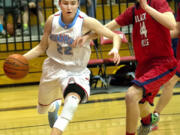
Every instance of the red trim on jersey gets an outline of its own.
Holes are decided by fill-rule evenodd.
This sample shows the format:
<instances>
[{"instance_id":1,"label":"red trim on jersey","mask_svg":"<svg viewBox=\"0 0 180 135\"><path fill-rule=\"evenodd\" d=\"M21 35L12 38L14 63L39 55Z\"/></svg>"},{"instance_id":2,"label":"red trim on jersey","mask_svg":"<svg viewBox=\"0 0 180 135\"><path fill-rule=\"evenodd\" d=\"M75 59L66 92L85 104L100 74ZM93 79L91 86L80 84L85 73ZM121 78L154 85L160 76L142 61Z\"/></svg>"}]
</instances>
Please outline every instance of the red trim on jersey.
<instances>
[{"instance_id":1,"label":"red trim on jersey","mask_svg":"<svg viewBox=\"0 0 180 135\"><path fill-rule=\"evenodd\" d=\"M82 19L84 18L84 16L83 18L80 14L78 17Z\"/></svg>"},{"instance_id":2,"label":"red trim on jersey","mask_svg":"<svg viewBox=\"0 0 180 135\"><path fill-rule=\"evenodd\" d=\"M85 78L85 79L89 81L89 78Z\"/></svg>"},{"instance_id":3,"label":"red trim on jersey","mask_svg":"<svg viewBox=\"0 0 180 135\"><path fill-rule=\"evenodd\" d=\"M58 13L53 16L60 16L60 14Z\"/></svg>"}]
</instances>

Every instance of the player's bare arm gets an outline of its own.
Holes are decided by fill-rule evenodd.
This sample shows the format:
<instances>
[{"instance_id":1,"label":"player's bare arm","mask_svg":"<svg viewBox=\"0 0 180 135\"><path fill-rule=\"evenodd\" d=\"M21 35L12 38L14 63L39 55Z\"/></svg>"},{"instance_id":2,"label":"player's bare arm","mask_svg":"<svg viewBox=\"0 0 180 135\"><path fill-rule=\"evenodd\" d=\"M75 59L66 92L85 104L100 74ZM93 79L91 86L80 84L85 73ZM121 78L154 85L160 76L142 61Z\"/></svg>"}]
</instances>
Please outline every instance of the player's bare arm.
<instances>
[{"instance_id":1,"label":"player's bare arm","mask_svg":"<svg viewBox=\"0 0 180 135\"><path fill-rule=\"evenodd\" d=\"M38 45L23 55L25 56L27 60L30 60L39 56L45 53L46 50L48 46L48 41L49 35L51 31L52 20L53 16L50 16L47 20L46 25L45 23L44 33L42 37L42 39Z\"/></svg>"},{"instance_id":2,"label":"player's bare arm","mask_svg":"<svg viewBox=\"0 0 180 135\"><path fill-rule=\"evenodd\" d=\"M113 32L107 28L105 27L99 22L95 19L90 17L88 17L84 19L84 23L83 26L88 28L90 30L102 36L102 35L107 37L108 38L113 39L113 48L110 52L109 54L114 56L114 62L118 64L119 64L120 60L120 57L118 52L120 47L121 41L121 39L119 35Z\"/></svg>"},{"instance_id":3,"label":"player's bare arm","mask_svg":"<svg viewBox=\"0 0 180 135\"><path fill-rule=\"evenodd\" d=\"M114 43L114 47L118 49L119 51L121 40L121 39L118 34L115 33L110 30L102 25L100 22L93 18L89 17L88 17L84 19L84 27L87 27L88 29L93 31L99 35L102 36L102 35L107 37L108 38L113 39Z\"/></svg>"},{"instance_id":4,"label":"player's bare arm","mask_svg":"<svg viewBox=\"0 0 180 135\"><path fill-rule=\"evenodd\" d=\"M111 30L114 30L120 27L115 20L113 20L111 21L104 26ZM88 39L95 39L99 36L95 33L92 32L84 36L85 37Z\"/></svg>"},{"instance_id":5,"label":"player's bare arm","mask_svg":"<svg viewBox=\"0 0 180 135\"><path fill-rule=\"evenodd\" d=\"M82 37L80 37L80 38L76 40L75 44L80 43L78 44L82 44L88 40L93 40L98 38L98 35L94 32L90 31L90 32L86 34ZM105 27L106 27L111 30L114 30L120 27L119 24L116 24L118 23L114 20L112 20L112 21L106 24Z\"/></svg>"},{"instance_id":6,"label":"player's bare arm","mask_svg":"<svg viewBox=\"0 0 180 135\"><path fill-rule=\"evenodd\" d=\"M113 30L114 30L121 27L120 26L115 20L113 20L111 21L105 25L108 29Z\"/></svg>"},{"instance_id":7,"label":"player's bare arm","mask_svg":"<svg viewBox=\"0 0 180 135\"><path fill-rule=\"evenodd\" d=\"M176 23L174 16L172 12L167 12L161 13L147 4L147 0L139 0L139 2L142 8L149 14L158 22L167 28L171 30L175 29Z\"/></svg>"},{"instance_id":8,"label":"player's bare arm","mask_svg":"<svg viewBox=\"0 0 180 135\"><path fill-rule=\"evenodd\" d=\"M175 29L170 31L171 37L172 38L178 38L180 35L180 22L177 22L176 24L176 28Z\"/></svg>"}]
</instances>

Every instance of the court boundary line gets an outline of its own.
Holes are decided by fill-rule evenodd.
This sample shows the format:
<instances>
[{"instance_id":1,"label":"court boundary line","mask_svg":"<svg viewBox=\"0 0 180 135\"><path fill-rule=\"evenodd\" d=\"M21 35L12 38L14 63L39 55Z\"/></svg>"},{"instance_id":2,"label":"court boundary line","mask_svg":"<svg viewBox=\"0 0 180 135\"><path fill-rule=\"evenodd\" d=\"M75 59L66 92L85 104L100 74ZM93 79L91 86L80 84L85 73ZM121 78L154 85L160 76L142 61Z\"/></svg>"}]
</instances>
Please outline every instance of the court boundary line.
<instances>
[{"instance_id":1,"label":"court boundary line","mask_svg":"<svg viewBox=\"0 0 180 135\"><path fill-rule=\"evenodd\" d=\"M110 98L102 99L94 100L90 100L86 103L85 104L100 103L108 102L119 101L125 100L125 97L120 97L116 98ZM0 112L7 111L12 111L21 110L34 109L38 107L35 105L33 106L26 106L18 107L4 108L0 108ZM174 96L180 95L180 92L174 92L173 95ZM160 97L161 94L159 94L155 97ZM62 105L63 107L63 104Z\"/></svg>"}]
</instances>

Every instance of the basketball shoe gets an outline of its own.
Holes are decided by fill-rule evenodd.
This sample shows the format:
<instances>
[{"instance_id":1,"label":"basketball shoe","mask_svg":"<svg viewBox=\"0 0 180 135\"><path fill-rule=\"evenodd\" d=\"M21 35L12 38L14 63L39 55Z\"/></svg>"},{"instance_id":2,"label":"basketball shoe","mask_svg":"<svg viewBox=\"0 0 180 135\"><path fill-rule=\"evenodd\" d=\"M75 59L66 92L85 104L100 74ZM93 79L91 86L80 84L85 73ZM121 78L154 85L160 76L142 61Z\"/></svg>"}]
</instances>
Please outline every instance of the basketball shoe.
<instances>
[{"instance_id":1,"label":"basketball shoe","mask_svg":"<svg viewBox=\"0 0 180 135\"><path fill-rule=\"evenodd\" d=\"M156 124L159 120L159 115L156 113L152 113L151 116L151 123L148 125L143 125L143 122L141 125L138 129L137 134L138 135L148 135L150 131L151 133L152 129L152 125L156 125Z\"/></svg>"},{"instance_id":2,"label":"basketball shoe","mask_svg":"<svg viewBox=\"0 0 180 135\"><path fill-rule=\"evenodd\" d=\"M52 129L53 127L53 126L58 117L58 111L61 105L62 100L61 102L61 100L57 100L53 103L52 108L53 106L53 111L51 112L50 110L48 113L48 117L49 125Z\"/></svg>"},{"instance_id":3,"label":"basketball shoe","mask_svg":"<svg viewBox=\"0 0 180 135\"><path fill-rule=\"evenodd\" d=\"M150 130L151 131L159 130L158 129L158 127L157 122L156 124L152 124Z\"/></svg>"}]
</instances>

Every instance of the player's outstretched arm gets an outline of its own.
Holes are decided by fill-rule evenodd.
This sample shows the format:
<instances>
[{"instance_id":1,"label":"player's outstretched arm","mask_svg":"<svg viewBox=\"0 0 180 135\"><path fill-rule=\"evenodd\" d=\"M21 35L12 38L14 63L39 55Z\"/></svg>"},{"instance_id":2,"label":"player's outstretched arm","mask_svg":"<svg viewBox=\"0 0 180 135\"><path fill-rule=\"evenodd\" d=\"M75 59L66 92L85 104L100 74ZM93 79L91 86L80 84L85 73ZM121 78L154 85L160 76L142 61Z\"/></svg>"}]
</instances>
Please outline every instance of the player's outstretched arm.
<instances>
[{"instance_id":1,"label":"player's outstretched arm","mask_svg":"<svg viewBox=\"0 0 180 135\"><path fill-rule=\"evenodd\" d=\"M117 29L121 27L115 20L113 20L111 21L105 25L108 29L113 30Z\"/></svg>"},{"instance_id":2,"label":"player's outstretched arm","mask_svg":"<svg viewBox=\"0 0 180 135\"><path fill-rule=\"evenodd\" d=\"M118 23L117 25L117 22L114 20L111 21L104 26L111 30L114 30L120 27ZM84 36L85 37L88 39L96 39L98 36L96 33L92 32L89 33Z\"/></svg>"},{"instance_id":3,"label":"player's outstretched arm","mask_svg":"<svg viewBox=\"0 0 180 135\"><path fill-rule=\"evenodd\" d=\"M86 27L90 30L98 34L99 35L104 36L108 38L113 40L113 50L117 50L115 51L113 51L112 55L114 55L114 62L118 64L120 61L120 57L118 52L120 48L121 40L120 36L117 34L113 32L109 29L101 24L100 22L93 18L89 17L88 17L84 19L84 27Z\"/></svg>"},{"instance_id":4,"label":"player's outstretched arm","mask_svg":"<svg viewBox=\"0 0 180 135\"><path fill-rule=\"evenodd\" d=\"M27 60L30 60L39 56L45 53L46 50L48 46L48 38L51 31L52 18L54 17L50 16L47 21L45 25L44 32L44 33L40 42L40 44L39 44L35 47L23 55L25 56Z\"/></svg>"},{"instance_id":5,"label":"player's outstretched arm","mask_svg":"<svg viewBox=\"0 0 180 135\"><path fill-rule=\"evenodd\" d=\"M101 36L104 36L108 38L113 40L113 47L117 48L119 50L121 42L121 39L119 35L113 32L104 26L98 21L95 19L90 17L86 17L84 20L84 27L86 27L90 30L95 32L96 33Z\"/></svg>"},{"instance_id":6,"label":"player's outstretched arm","mask_svg":"<svg viewBox=\"0 0 180 135\"><path fill-rule=\"evenodd\" d=\"M98 38L98 34L97 34L93 31L90 30L90 31L84 34L83 36L76 39L73 44L74 47L78 45L79 46L83 46L84 43L89 40L93 40ZM114 20L111 21L104 26L111 30L114 30L120 27L119 24L116 24L118 23Z\"/></svg>"}]
</instances>

